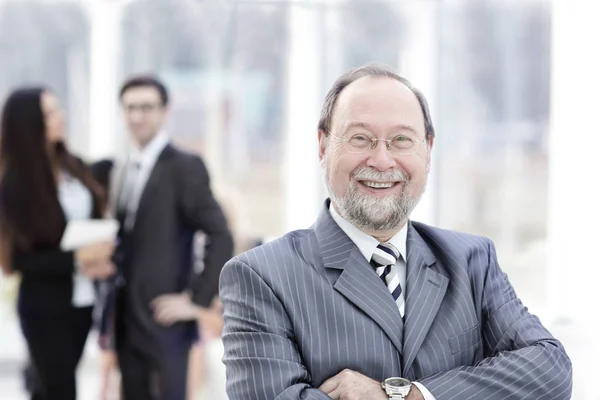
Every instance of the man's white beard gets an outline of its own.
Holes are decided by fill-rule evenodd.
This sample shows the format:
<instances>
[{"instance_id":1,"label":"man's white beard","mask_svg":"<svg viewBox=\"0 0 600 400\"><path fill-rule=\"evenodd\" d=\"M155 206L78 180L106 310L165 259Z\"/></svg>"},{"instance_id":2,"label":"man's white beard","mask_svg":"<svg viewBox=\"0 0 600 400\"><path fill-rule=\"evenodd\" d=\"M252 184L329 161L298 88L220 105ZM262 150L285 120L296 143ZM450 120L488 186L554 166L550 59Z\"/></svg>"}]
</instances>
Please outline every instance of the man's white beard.
<instances>
[{"instance_id":1,"label":"man's white beard","mask_svg":"<svg viewBox=\"0 0 600 400\"><path fill-rule=\"evenodd\" d=\"M328 163L324 160L327 164L325 170L325 181L330 197L341 217L360 229L376 232L390 231L399 227L406 222L419 201L425 188L415 197L410 195L411 182L408 174L400 170L380 172L371 168L364 167L353 172L350 182L345 194L338 196L332 188L329 181L330 173ZM402 187L402 193L387 197L373 196L360 192L358 180L365 181L397 181Z\"/></svg>"}]
</instances>

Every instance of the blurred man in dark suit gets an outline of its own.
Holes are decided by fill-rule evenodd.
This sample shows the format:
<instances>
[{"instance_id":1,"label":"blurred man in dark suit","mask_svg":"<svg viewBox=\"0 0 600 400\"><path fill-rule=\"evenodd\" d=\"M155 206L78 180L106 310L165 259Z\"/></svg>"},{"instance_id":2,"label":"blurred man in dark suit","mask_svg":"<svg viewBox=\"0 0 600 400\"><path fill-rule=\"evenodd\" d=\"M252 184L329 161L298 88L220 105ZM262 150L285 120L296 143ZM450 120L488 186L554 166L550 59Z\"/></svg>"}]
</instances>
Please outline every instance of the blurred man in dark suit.
<instances>
[{"instance_id":1,"label":"blurred man in dark suit","mask_svg":"<svg viewBox=\"0 0 600 400\"><path fill-rule=\"evenodd\" d=\"M102 161L95 166L96 177L108 188L110 208L121 224L118 248L115 255L120 274L104 294L105 304L101 319L104 331L110 333L110 346L116 350L122 375L124 397L128 400L158 399L185 400L188 355L191 344L197 335L194 318L183 313L192 303L207 308L218 291L218 279L221 268L232 255L233 243L224 214L212 194L207 170L201 158L181 151L172 145L162 127L168 115L169 98L165 87L156 77L140 76L126 81L119 93L126 121L135 148L123 162ZM208 237L202 274L194 274L193 239L196 231L202 231Z\"/></svg>"}]
</instances>

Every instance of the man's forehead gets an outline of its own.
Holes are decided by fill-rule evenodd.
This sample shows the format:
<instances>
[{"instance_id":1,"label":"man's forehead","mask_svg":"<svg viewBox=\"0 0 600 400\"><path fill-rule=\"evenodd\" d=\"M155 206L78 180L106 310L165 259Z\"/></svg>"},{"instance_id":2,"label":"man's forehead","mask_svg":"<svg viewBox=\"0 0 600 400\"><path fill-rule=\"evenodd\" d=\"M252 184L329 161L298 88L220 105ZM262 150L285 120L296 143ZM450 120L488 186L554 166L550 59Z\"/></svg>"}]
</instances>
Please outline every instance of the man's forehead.
<instances>
[{"instance_id":1,"label":"man's forehead","mask_svg":"<svg viewBox=\"0 0 600 400\"><path fill-rule=\"evenodd\" d=\"M384 76L365 76L351 83L342 90L338 99L338 103L350 103L369 100L370 96L380 95L389 97L391 99L396 98L401 99L418 101L412 90L404 84L396 79Z\"/></svg>"},{"instance_id":2,"label":"man's forehead","mask_svg":"<svg viewBox=\"0 0 600 400\"><path fill-rule=\"evenodd\" d=\"M357 115L376 113L380 114L387 113L391 115L395 115L403 120L406 117L413 119L423 120L422 111L418 99L411 89L398 80L387 77L363 77L347 86L340 94L333 113L333 118L339 124L346 125L350 120L354 120ZM407 121L398 121L398 123L403 122ZM413 123L418 121L410 121Z\"/></svg>"},{"instance_id":3,"label":"man's forehead","mask_svg":"<svg viewBox=\"0 0 600 400\"><path fill-rule=\"evenodd\" d=\"M123 101L126 102L145 100L160 100L160 95L159 91L155 88L150 86L142 86L138 87L135 87L128 90L123 94Z\"/></svg>"}]
</instances>

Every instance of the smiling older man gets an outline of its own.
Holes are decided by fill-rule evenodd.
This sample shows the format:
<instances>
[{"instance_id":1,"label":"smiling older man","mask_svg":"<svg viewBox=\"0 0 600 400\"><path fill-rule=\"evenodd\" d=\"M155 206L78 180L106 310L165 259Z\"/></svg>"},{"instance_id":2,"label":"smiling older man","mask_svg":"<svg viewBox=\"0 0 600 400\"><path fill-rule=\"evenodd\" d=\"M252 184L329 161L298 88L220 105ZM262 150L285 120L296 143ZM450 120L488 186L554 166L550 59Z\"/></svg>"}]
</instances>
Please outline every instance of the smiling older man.
<instances>
[{"instance_id":1,"label":"smiling older man","mask_svg":"<svg viewBox=\"0 0 600 400\"><path fill-rule=\"evenodd\" d=\"M385 67L367 66L347 72L337 80L325 99L318 130L319 152L330 197L315 224L309 229L296 231L231 260L221 273L220 290L225 312L224 340L228 395L232 399L427 399L447 400L528 399L570 399L572 378L570 361L562 346L520 302L505 274L500 269L492 242L486 238L444 230L408 220L425 189L434 141L434 131L425 97L407 81Z\"/></svg>"}]
</instances>

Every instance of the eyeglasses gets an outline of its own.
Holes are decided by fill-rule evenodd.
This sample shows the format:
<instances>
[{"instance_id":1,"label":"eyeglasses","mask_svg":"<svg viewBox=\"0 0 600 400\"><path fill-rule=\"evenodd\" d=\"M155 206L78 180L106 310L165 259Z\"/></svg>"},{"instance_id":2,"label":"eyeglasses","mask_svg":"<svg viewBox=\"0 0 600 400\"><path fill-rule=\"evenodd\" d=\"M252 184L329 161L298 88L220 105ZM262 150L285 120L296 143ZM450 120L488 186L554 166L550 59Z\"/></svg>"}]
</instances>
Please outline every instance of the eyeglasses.
<instances>
[{"instance_id":1,"label":"eyeglasses","mask_svg":"<svg viewBox=\"0 0 600 400\"><path fill-rule=\"evenodd\" d=\"M123 107L126 113L131 113L136 111L140 111L140 112L145 114L155 110L163 107L163 105L162 104L150 103L143 103L141 104L137 104L123 105Z\"/></svg>"},{"instance_id":2,"label":"eyeglasses","mask_svg":"<svg viewBox=\"0 0 600 400\"><path fill-rule=\"evenodd\" d=\"M398 135L390 139L381 139L372 137L366 134L353 134L348 137L341 137L328 132L332 137L342 142L344 149L350 153L362 154L373 150L376 148L378 141L385 142L387 150L394 155L405 156L411 155L417 152L418 148L421 143L426 143L427 139L417 139L407 135Z\"/></svg>"}]
</instances>

